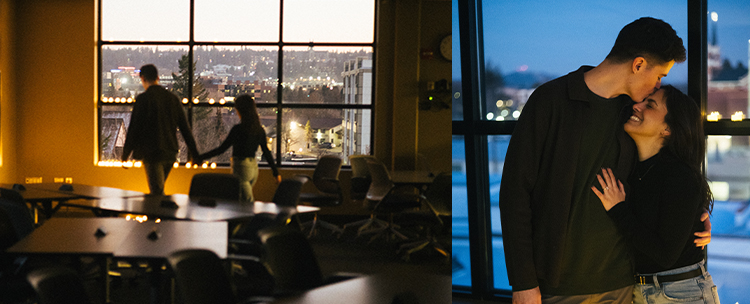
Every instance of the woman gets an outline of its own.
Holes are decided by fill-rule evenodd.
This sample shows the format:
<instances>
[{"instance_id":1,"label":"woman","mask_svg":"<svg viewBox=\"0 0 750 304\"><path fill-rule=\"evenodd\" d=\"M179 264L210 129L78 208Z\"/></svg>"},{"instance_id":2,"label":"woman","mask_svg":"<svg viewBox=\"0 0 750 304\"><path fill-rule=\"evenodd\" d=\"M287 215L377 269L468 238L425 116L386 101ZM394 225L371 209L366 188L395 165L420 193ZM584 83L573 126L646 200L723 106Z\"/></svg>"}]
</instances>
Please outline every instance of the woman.
<instances>
[{"instance_id":1,"label":"woman","mask_svg":"<svg viewBox=\"0 0 750 304\"><path fill-rule=\"evenodd\" d=\"M232 156L232 172L240 179L242 192L242 200L253 202L254 200L252 189L257 179L258 173L258 165L255 156L259 145L262 150L264 156L271 168L277 183L280 183L281 178L277 169L272 155L267 145L267 140L265 131L260 123L259 117L253 97L244 94L239 96L235 100L235 108L240 118L240 123L234 126L230 131L223 143L218 147L200 156L204 160L221 154L230 147L233 147Z\"/></svg>"},{"instance_id":2,"label":"woman","mask_svg":"<svg viewBox=\"0 0 750 304\"><path fill-rule=\"evenodd\" d=\"M664 86L644 101L634 105L632 115L623 127L637 145L639 161L628 179L630 188L626 198L624 183L616 179L610 169L604 169L598 177L602 190L592 187L610 216L628 240L633 250L633 262L637 274L633 297L634 303L719 303L717 292L711 277L705 269L702 249L694 246L692 234L704 230L700 217L704 210L712 210L713 200L708 184L701 172L701 164L704 158L706 146L700 111L693 99L671 86Z\"/></svg>"}]
</instances>

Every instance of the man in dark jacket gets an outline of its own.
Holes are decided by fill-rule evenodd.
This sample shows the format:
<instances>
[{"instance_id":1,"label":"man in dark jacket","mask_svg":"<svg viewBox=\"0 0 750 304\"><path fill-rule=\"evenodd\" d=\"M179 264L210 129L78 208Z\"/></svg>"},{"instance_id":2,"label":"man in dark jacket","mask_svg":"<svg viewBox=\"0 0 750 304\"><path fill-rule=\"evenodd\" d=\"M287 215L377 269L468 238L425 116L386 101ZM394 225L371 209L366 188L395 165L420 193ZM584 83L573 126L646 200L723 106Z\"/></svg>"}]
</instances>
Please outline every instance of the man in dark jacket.
<instances>
[{"instance_id":1,"label":"man in dark jacket","mask_svg":"<svg viewBox=\"0 0 750 304\"><path fill-rule=\"evenodd\" d=\"M596 67L582 67L578 70L544 84L535 90L525 105L509 144L500 189L500 211L507 271L513 291L513 303L541 303L543 294L546 303L630 303L634 281L626 244L591 189L601 168L611 168L625 181L636 156L633 141L622 132L623 113L627 119L632 101L640 102L660 87L661 79L667 75L674 63L686 61L686 54L682 40L668 23L654 18L640 18L622 29L609 55Z\"/></svg>"},{"instance_id":2,"label":"man in dark jacket","mask_svg":"<svg viewBox=\"0 0 750 304\"><path fill-rule=\"evenodd\" d=\"M123 150L122 161L127 161L132 151L133 159L142 160L148 183L150 194L157 195L163 195L165 182L176 159L179 149L176 132L178 127L189 150L189 159L199 156L193 135L187 121L186 116L177 96L160 86L157 69L153 64L141 66L140 76L145 92L138 95L134 104L130 122Z\"/></svg>"}]
</instances>

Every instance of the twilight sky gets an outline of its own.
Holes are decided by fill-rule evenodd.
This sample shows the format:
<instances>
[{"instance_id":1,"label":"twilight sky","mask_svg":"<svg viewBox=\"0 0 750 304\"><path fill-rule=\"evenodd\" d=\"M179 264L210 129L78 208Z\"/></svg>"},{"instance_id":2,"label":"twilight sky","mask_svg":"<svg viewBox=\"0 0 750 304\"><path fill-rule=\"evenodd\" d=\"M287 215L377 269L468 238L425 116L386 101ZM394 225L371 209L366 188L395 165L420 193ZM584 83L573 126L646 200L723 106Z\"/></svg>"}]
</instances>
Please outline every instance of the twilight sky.
<instances>
[{"instance_id":1,"label":"twilight sky","mask_svg":"<svg viewBox=\"0 0 750 304\"><path fill-rule=\"evenodd\" d=\"M610 1L588 0L582 1L538 0L532 5L527 1L484 1L483 12L485 61L501 69L503 75L515 70L542 71L558 76L563 75L583 65L596 65L602 61L611 48L620 29L634 20L646 16L661 19L671 24L687 45L687 0L662 0L658 1L644 0ZM750 36L750 1L740 0L709 1L708 5L709 11L718 13L718 22L709 21L709 34L713 25L718 25L718 40L723 58L727 58L734 66L740 59L748 67L748 43ZM687 64L676 64L664 83L686 82ZM458 61L458 39L454 38L454 54L453 74L461 73ZM453 33L458 38L457 0L453 0Z\"/></svg>"}]
</instances>

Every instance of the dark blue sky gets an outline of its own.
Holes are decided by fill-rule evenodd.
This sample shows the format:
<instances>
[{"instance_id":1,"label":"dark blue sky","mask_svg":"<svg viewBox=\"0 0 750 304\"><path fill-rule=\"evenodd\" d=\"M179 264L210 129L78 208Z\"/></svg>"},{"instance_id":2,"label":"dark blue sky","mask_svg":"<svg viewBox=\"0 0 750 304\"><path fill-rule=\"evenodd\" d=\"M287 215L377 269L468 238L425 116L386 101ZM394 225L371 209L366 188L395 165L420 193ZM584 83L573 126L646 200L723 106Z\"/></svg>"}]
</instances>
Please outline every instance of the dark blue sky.
<instances>
[{"instance_id":1,"label":"dark blue sky","mask_svg":"<svg viewBox=\"0 0 750 304\"><path fill-rule=\"evenodd\" d=\"M485 61L499 68L503 74L524 69L560 76L576 69L581 65L596 65L602 61L609 51L620 29L634 20L644 16L656 17L670 23L687 45L687 0L643 0L609 1L592 0L574 1L546 0L533 2L490 0L483 3ZM748 42L750 34L750 1L744 0L712 1L708 0L708 10L718 12L718 40L722 53L722 58L727 58L734 64L741 60L747 67L748 63ZM664 83L682 83L686 81L687 67L684 63L675 65ZM458 46L457 2L454 0L453 32L455 36L453 74L459 73ZM709 29L715 24L709 20Z\"/></svg>"}]
</instances>

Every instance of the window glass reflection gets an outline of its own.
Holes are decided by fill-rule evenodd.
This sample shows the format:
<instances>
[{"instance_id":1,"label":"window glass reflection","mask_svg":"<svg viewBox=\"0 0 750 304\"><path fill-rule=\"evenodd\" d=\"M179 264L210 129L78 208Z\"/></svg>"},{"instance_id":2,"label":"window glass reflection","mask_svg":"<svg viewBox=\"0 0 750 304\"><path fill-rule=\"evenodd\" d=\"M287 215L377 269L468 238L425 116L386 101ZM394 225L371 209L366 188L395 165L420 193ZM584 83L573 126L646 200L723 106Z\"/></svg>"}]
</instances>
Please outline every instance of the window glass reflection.
<instances>
[{"instance_id":1,"label":"window glass reflection","mask_svg":"<svg viewBox=\"0 0 750 304\"><path fill-rule=\"evenodd\" d=\"M468 217L466 173L465 145L463 136L453 135L452 138L452 252L452 284L455 286L462 286L466 287L471 286L470 255Z\"/></svg>"},{"instance_id":2,"label":"window glass reflection","mask_svg":"<svg viewBox=\"0 0 750 304\"><path fill-rule=\"evenodd\" d=\"M596 66L605 58L613 45L619 31L623 26L643 16L652 16L669 22L687 46L687 2L679 0L658 1L636 0L626 2L576 1L558 1L547 0L537 2L533 5L523 1L482 1L484 58L484 102L481 106L482 119L500 121L517 119L531 93L541 84L576 70L582 65ZM663 80L663 84L671 84L686 92L687 84L687 63L674 65L667 78Z\"/></svg>"}]
</instances>

